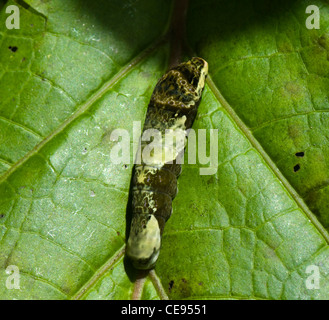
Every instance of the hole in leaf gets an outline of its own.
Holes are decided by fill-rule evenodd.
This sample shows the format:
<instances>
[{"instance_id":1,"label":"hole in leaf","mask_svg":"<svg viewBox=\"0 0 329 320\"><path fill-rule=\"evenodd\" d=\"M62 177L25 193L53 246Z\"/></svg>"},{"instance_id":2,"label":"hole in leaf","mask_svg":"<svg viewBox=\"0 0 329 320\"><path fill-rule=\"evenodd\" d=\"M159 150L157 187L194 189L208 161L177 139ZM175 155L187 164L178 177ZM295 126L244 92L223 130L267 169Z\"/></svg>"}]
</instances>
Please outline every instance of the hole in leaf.
<instances>
[{"instance_id":1,"label":"hole in leaf","mask_svg":"<svg viewBox=\"0 0 329 320\"><path fill-rule=\"evenodd\" d=\"M18 49L18 47L14 46L10 46L8 47L12 52L16 52Z\"/></svg>"},{"instance_id":2,"label":"hole in leaf","mask_svg":"<svg viewBox=\"0 0 329 320\"><path fill-rule=\"evenodd\" d=\"M304 157L305 153L303 152L297 152L295 155L298 157Z\"/></svg>"},{"instance_id":3,"label":"hole in leaf","mask_svg":"<svg viewBox=\"0 0 329 320\"><path fill-rule=\"evenodd\" d=\"M294 172L296 172L300 169L300 165L298 164L294 166Z\"/></svg>"}]
</instances>

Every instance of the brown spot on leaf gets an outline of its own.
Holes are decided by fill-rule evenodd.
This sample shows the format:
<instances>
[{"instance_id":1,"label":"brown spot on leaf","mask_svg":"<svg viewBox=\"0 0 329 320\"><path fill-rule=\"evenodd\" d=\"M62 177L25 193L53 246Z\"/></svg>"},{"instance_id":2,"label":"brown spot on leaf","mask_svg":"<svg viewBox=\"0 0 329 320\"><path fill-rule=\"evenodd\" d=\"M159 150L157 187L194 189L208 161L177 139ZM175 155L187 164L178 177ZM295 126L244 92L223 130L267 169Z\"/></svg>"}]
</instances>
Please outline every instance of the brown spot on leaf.
<instances>
[{"instance_id":1,"label":"brown spot on leaf","mask_svg":"<svg viewBox=\"0 0 329 320\"><path fill-rule=\"evenodd\" d=\"M323 49L327 51L329 50L329 40L327 35L322 35L317 41L319 46Z\"/></svg>"},{"instance_id":2,"label":"brown spot on leaf","mask_svg":"<svg viewBox=\"0 0 329 320\"><path fill-rule=\"evenodd\" d=\"M288 128L288 133L290 137L294 140L299 137L303 133L300 127L296 125L290 125Z\"/></svg>"},{"instance_id":3,"label":"brown spot on leaf","mask_svg":"<svg viewBox=\"0 0 329 320\"><path fill-rule=\"evenodd\" d=\"M174 285L174 281L172 279L169 283L169 287L168 290L170 294L171 292L171 291Z\"/></svg>"},{"instance_id":4,"label":"brown spot on leaf","mask_svg":"<svg viewBox=\"0 0 329 320\"><path fill-rule=\"evenodd\" d=\"M182 278L180 282L179 282L177 286L177 290L182 298L187 298L191 296L191 290L192 292L189 282L184 278Z\"/></svg>"}]
</instances>

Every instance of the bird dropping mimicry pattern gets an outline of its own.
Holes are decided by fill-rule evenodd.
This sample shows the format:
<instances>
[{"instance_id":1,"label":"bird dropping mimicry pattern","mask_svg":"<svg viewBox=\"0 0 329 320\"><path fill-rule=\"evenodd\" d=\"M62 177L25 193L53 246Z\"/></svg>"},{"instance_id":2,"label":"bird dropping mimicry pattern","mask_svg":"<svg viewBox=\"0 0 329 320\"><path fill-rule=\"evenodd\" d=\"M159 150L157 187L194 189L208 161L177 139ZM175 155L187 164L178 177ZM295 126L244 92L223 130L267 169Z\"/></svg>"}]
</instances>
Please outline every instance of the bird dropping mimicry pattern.
<instances>
[{"instance_id":1,"label":"bird dropping mimicry pattern","mask_svg":"<svg viewBox=\"0 0 329 320\"><path fill-rule=\"evenodd\" d=\"M197 112L208 71L208 63L199 57L195 57L190 60L170 69L157 83L150 100L143 129L142 140L140 144L141 163L135 165L133 174L132 187L132 218L130 232L127 243L126 254L132 261L135 268L140 269L150 269L154 267L160 252L161 238L165 224L171 215L172 209L172 202L177 192L177 179L181 171L181 161L186 143L187 130L191 128ZM167 143L174 134L177 140L171 138L172 143ZM150 135L154 141L149 142Z\"/></svg>"}]
</instances>

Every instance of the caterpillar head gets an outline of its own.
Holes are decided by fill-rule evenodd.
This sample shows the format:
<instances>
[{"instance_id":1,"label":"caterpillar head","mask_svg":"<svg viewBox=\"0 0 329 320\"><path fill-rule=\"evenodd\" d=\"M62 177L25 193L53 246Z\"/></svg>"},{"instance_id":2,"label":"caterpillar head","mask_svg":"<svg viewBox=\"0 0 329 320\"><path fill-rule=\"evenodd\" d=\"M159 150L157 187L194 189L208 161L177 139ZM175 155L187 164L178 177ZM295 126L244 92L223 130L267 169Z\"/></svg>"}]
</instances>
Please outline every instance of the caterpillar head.
<instances>
[{"instance_id":1,"label":"caterpillar head","mask_svg":"<svg viewBox=\"0 0 329 320\"><path fill-rule=\"evenodd\" d=\"M201 97L202 91L204 87L206 77L208 73L208 63L200 57L195 57L190 60L177 66L177 70L179 70L186 79L189 85L190 85L189 89L192 93L194 91L196 99L199 100Z\"/></svg>"},{"instance_id":2,"label":"caterpillar head","mask_svg":"<svg viewBox=\"0 0 329 320\"><path fill-rule=\"evenodd\" d=\"M205 84L205 80L208 73L208 65L206 61L201 58L195 57L188 61L183 63L182 63L168 71L159 81L156 86L153 93L150 105L160 108L164 108L167 110L171 110L180 117L183 115L187 116L188 120L187 125L192 124L198 107Z\"/></svg>"}]
</instances>

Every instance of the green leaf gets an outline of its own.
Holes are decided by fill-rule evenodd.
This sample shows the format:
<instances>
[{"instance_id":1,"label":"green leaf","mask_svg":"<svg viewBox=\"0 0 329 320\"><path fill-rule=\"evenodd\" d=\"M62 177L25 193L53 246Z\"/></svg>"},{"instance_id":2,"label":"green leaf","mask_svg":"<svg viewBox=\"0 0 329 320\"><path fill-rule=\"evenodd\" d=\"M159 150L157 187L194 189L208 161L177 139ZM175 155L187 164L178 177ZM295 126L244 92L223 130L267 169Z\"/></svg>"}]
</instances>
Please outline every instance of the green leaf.
<instances>
[{"instance_id":1,"label":"green leaf","mask_svg":"<svg viewBox=\"0 0 329 320\"><path fill-rule=\"evenodd\" d=\"M0 299L9 299L241 299L329 299L329 293L328 176L328 53L329 7L325 1L276 1L263 0L235 1L191 1L187 16L187 38L193 52L209 61L209 76L193 129L218 129L219 148L217 172L213 175L200 175L199 169L208 164L185 164L179 180L179 192L173 203L173 213L165 228L161 253L156 268L148 274L136 273L124 257L126 230L126 215L132 167L111 163L111 149L115 144L109 136L116 127L128 130L131 136L133 121L144 121L147 105L157 80L166 70L170 56L168 33L171 17L176 13L170 1L128 1L30 0L18 3L9 0L2 8L0 14L0 174ZM308 30L305 26L307 4L319 5L321 15L321 29ZM20 7L20 30L6 29L6 7L12 4ZM8 289L8 266L18 266L20 289ZM319 270L319 289L310 288L310 266Z\"/></svg>"}]
</instances>

